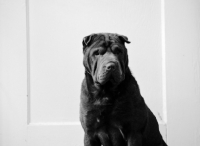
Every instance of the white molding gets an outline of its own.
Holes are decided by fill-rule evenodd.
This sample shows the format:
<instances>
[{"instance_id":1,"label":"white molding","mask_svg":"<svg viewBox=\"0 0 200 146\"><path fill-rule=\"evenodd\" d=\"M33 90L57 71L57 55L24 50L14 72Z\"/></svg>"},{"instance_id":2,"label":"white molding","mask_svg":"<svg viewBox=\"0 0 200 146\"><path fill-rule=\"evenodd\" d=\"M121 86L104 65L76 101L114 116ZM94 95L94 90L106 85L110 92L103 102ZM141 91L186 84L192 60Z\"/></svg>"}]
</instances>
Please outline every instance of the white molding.
<instances>
[{"instance_id":1,"label":"white molding","mask_svg":"<svg viewBox=\"0 0 200 146\"><path fill-rule=\"evenodd\" d=\"M82 124L78 121L74 121L76 122L40 122L30 123L27 125L32 126L43 126L48 125L46 126L57 125L80 125ZM166 125L166 123L162 121L158 121L159 125Z\"/></svg>"},{"instance_id":2,"label":"white molding","mask_svg":"<svg viewBox=\"0 0 200 146\"><path fill-rule=\"evenodd\" d=\"M28 125L31 121L30 110L30 30L29 15L29 0L26 0L26 39L27 55L27 123Z\"/></svg>"},{"instance_id":3,"label":"white molding","mask_svg":"<svg viewBox=\"0 0 200 146\"><path fill-rule=\"evenodd\" d=\"M167 122L167 102L166 87L166 55L165 40L165 11L164 6L165 8L165 4L164 0L161 0L161 40L162 56L162 95L163 101L162 99L163 103L163 120L166 124Z\"/></svg>"},{"instance_id":4,"label":"white molding","mask_svg":"<svg viewBox=\"0 0 200 146\"><path fill-rule=\"evenodd\" d=\"M75 125L81 125L80 122L36 122L34 123L29 123L29 126L75 126L73 125L77 126Z\"/></svg>"}]
</instances>

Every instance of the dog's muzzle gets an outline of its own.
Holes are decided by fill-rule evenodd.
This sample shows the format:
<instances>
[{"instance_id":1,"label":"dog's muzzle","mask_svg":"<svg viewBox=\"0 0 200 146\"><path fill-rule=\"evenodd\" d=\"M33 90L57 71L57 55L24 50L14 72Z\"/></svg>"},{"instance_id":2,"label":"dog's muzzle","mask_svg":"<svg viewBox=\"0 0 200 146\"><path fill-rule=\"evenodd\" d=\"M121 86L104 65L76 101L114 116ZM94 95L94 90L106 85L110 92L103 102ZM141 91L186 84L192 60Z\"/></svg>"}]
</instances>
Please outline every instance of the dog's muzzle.
<instances>
[{"instance_id":1,"label":"dog's muzzle","mask_svg":"<svg viewBox=\"0 0 200 146\"><path fill-rule=\"evenodd\" d=\"M111 83L115 85L119 83L123 79L123 75L120 63L117 61L108 61L110 62L105 62L101 65L100 66L99 70L97 74L97 78L98 84L99 82L102 86L103 85L110 81Z\"/></svg>"}]
</instances>

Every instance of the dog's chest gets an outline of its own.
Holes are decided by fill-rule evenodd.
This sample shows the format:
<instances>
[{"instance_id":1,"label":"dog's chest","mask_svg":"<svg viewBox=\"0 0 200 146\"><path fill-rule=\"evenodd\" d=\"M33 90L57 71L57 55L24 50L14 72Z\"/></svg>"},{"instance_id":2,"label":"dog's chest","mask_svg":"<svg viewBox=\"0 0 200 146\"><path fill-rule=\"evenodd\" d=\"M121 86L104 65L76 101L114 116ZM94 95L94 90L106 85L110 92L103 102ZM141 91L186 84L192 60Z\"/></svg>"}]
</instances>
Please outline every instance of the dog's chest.
<instances>
[{"instance_id":1,"label":"dog's chest","mask_svg":"<svg viewBox=\"0 0 200 146\"><path fill-rule=\"evenodd\" d=\"M112 123L116 116L114 113L115 113L115 109L114 106L115 108L115 103L112 99L108 97L104 97L104 98L99 99L95 101L94 101L93 105L94 109L92 110L94 110L96 114L92 114L91 116L93 117L93 122L95 122L95 125L98 126L106 124L106 125L110 123Z\"/></svg>"},{"instance_id":2,"label":"dog's chest","mask_svg":"<svg viewBox=\"0 0 200 146\"><path fill-rule=\"evenodd\" d=\"M92 103L93 105L98 107L101 108L105 108L105 107L110 105L113 104L113 101L111 100L112 99L106 96L105 97L98 99L97 99Z\"/></svg>"}]
</instances>

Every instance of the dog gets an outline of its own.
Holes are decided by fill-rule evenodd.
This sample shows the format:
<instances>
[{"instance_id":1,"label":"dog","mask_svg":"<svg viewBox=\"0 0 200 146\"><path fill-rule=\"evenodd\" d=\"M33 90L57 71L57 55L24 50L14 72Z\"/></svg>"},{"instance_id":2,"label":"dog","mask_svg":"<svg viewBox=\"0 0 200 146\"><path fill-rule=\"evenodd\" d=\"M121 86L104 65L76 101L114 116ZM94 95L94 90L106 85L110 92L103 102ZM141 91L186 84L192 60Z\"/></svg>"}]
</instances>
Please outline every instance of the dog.
<instances>
[{"instance_id":1,"label":"dog","mask_svg":"<svg viewBox=\"0 0 200 146\"><path fill-rule=\"evenodd\" d=\"M159 131L158 123L156 118L146 104L140 93L139 87L128 66L128 53L124 43L131 43L126 36L112 33L95 33L97 34L92 34L83 38L83 52L84 56L83 60L83 64L85 68L85 77L82 83L80 105L80 118L81 124L84 130L84 146L156 146L167 146L162 137Z\"/></svg>"}]
</instances>

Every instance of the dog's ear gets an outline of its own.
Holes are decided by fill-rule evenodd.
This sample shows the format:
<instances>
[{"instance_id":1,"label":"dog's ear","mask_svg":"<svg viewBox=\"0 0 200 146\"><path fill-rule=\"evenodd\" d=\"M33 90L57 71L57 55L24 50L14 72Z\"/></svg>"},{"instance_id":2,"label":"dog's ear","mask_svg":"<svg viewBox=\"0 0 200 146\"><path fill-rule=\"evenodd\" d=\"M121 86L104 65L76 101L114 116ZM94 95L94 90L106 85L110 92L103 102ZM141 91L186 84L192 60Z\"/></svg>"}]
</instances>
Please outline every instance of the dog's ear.
<instances>
[{"instance_id":1,"label":"dog's ear","mask_svg":"<svg viewBox=\"0 0 200 146\"><path fill-rule=\"evenodd\" d=\"M93 35L88 35L90 36L86 36L84 37L82 42L83 46L84 47L88 46L91 40L92 36Z\"/></svg>"},{"instance_id":2,"label":"dog's ear","mask_svg":"<svg viewBox=\"0 0 200 146\"><path fill-rule=\"evenodd\" d=\"M96 35L97 37L97 34L96 34L93 34L89 35L83 38L82 44L83 46L83 53L85 53L86 47L90 46L93 41Z\"/></svg>"},{"instance_id":3,"label":"dog's ear","mask_svg":"<svg viewBox=\"0 0 200 146\"><path fill-rule=\"evenodd\" d=\"M118 35L119 39L124 43L124 42L129 43L130 43L130 42L126 36L122 35Z\"/></svg>"},{"instance_id":4,"label":"dog's ear","mask_svg":"<svg viewBox=\"0 0 200 146\"><path fill-rule=\"evenodd\" d=\"M97 34L93 34L89 35L83 38L83 42L82 40L83 47L89 46L95 36L97 36Z\"/></svg>"}]
</instances>

